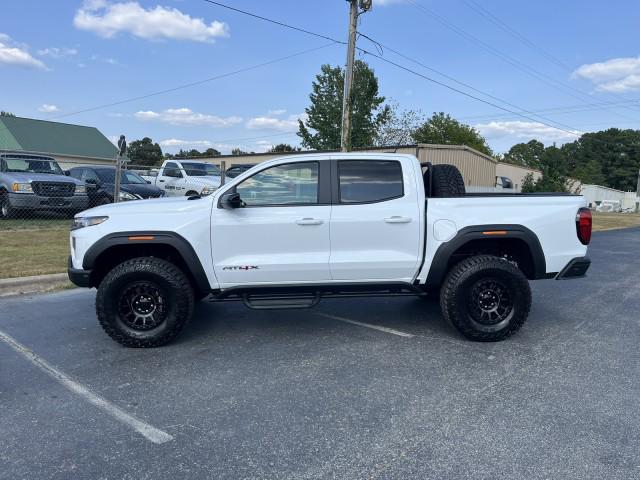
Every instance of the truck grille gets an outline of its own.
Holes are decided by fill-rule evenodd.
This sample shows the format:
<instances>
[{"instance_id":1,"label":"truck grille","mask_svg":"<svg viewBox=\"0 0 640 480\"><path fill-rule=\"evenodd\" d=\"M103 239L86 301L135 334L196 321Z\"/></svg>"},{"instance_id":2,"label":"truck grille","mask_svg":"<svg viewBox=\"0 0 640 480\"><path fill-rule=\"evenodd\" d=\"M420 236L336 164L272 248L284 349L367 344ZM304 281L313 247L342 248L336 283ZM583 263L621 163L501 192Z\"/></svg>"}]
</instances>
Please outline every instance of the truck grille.
<instances>
[{"instance_id":1,"label":"truck grille","mask_svg":"<svg viewBox=\"0 0 640 480\"><path fill-rule=\"evenodd\" d=\"M34 193L39 196L54 197L61 197L70 196L75 193L75 183L49 182L33 182L31 183Z\"/></svg>"}]
</instances>

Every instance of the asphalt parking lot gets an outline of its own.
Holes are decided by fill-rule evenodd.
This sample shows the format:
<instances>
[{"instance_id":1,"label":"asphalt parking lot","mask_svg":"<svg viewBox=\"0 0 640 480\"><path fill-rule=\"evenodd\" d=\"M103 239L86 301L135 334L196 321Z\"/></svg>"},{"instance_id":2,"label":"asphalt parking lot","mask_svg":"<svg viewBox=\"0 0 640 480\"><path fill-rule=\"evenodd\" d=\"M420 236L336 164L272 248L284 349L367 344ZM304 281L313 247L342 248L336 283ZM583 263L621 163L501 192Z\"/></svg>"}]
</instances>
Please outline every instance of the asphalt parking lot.
<instances>
[{"instance_id":1,"label":"asphalt parking lot","mask_svg":"<svg viewBox=\"0 0 640 480\"><path fill-rule=\"evenodd\" d=\"M0 300L0 478L120 478L143 479L208 478L256 479L369 478L391 479L424 478L623 479L640 478L640 228L595 234L589 251L594 264L586 280L533 282L534 302L529 321L516 337L494 345L467 342L442 320L437 304L414 298L329 300L312 310L251 311L238 304L199 304L193 321L178 341L164 348L147 350L122 348L107 337L98 326L93 309L94 291L79 290Z\"/></svg>"}]
</instances>

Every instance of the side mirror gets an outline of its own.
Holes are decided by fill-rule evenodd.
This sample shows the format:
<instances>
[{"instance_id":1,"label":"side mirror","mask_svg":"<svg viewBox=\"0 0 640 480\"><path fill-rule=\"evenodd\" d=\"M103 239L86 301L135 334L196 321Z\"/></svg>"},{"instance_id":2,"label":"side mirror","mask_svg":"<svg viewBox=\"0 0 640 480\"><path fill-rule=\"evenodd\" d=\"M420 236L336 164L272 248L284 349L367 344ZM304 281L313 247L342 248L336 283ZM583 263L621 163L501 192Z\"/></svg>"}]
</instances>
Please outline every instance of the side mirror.
<instances>
[{"instance_id":1,"label":"side mirror","mask_svg":"<svg viewBox=\"0 0 640 480\"><path fill-rule=\"evenodd\" d=\"M147 185L148 184L151 184L151 181L150 180L146 180Z\"/></svg>"},{"instance_id":2,"label":"side mirror","mask_svg":"<svg viewBox=\"0 0 640 480\"><path fill-rule=\"evenodd\" d=\"M236 192L229 192L222 195L220 202L222 207L225 209L231 209L240 208L244 206L244 202L240 199L240 194Z\"/></svg>"},{"instance_id":3,"label":"side mirror","mask_svg":"<svg viewBox=\"0 0 640 480\"><path fill-rule=\"evenodd\" d=\"M98 185L98 180L90 178L88 179L86 179L85 182L86 184L96 186Z\"/></svg>"},{"instance_id":4,"label":"side mirror","mask_svg":"<svg viewBox=\"0 0 640 480\"><path fill-rule=\"evenodd\" d=\"M65 176L70 176L70 171L68 170L66 170L63 172Z\"/></svg>"}]
</instances>

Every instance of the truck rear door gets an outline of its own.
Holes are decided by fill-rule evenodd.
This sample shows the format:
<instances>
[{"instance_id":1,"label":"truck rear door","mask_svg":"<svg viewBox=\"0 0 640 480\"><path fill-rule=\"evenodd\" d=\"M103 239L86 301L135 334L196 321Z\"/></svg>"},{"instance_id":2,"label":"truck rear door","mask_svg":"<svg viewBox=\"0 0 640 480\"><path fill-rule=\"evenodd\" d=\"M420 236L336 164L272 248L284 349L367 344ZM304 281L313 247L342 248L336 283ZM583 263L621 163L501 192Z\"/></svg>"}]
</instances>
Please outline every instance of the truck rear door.
<instances>
[{"instance_id":1,"label":"truck rear door","mask_svg":"<svg viewBox=\"0 0 640 480\"><path fill-rule=\"evenodd\" d=\"M409 157L382 160L370 159L337 159L332 162L333 203L330 233L331 244L330 265L333 280L366 281L410 281L415 276L422 250L421 220L420 197L414 168ZM419 184L422 188L422 178Z\"/></svg>"}]
</instances>

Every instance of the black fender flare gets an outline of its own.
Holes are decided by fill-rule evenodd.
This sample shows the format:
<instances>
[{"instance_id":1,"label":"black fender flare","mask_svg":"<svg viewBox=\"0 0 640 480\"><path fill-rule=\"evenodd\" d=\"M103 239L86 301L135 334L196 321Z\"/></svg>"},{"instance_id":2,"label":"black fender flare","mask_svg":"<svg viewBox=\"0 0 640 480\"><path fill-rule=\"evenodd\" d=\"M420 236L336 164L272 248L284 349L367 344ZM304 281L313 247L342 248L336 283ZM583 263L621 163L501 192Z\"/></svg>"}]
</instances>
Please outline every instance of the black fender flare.
<instances>
[{"instance_id":1,"label":"black fender flare","mask_svg":"<svg viewBox=\"0 0 640 480\"><path fill-rule=\"evenodd\" d=\"M520 239L526 243L531 253L534 273L533 279L547 278L545 256L539 240L536 234L525 226L516 224L492 224L488 225L476 225L464 227L450 240L440 245L435 254L425 284L429 288L438 287L444 279L451 256L460 248L470 241L479 239L488 240L497 238L506 239ZM494 236L488 232L506 232L498 236Z\"/></svg>"},{"instance_id":2,"label":"black fender flare","mask_svg":"<svg viewBox=\"0 0 640 480\"><path fill-rule=\"evenodd\" d=\"M129 231L125 232L117 232L106 235L93 244L86 252L83 259L83 269L88 270L93 270L96 266L96 261L98 257L108 249L115 246L126 245L136 246L141 245L167 245L174 248L181 256L186 266L194 280L198 289L204 292L209 292L211 289L207 276L198 256L193 247L185 238L175 232L157 231Z\"/></svg>"}]
</instances>

